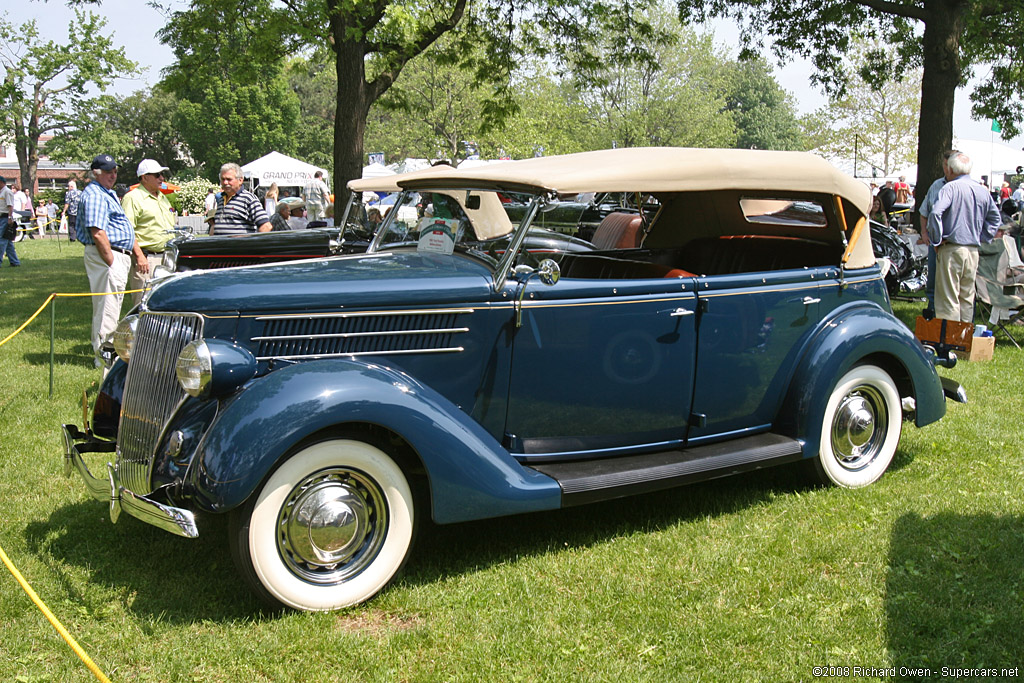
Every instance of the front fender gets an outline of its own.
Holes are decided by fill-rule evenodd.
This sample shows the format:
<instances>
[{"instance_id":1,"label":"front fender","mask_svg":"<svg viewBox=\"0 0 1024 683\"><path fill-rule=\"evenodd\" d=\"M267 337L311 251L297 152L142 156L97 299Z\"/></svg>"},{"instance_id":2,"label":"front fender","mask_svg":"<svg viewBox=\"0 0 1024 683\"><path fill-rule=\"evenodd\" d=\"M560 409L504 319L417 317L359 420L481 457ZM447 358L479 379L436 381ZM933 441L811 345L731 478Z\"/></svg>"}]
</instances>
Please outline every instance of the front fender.
<instances>
[{"instance_id":1,"label":"front fender","mask_svg":"<svg viewBox=\"0 0 1024 683\"><path fill-rule=\"evenodd\" d=\"M915 424L920 427L938 420L945 414L945 399L939 378L923 347L906 326L885 310L872 304L859 304L837 310L833 316L822 322L804 353L791 383L778 424L781 432L802 439L806 458L817 454L824 408L831 392L839 378L858 363L871 362L887 369L899 386L901 373L909 382L909 390L916 400ZM900 393L906 395L907 387L903 386Z\"/></svg>"},{"instance_id":2,"label":"front fender","mask_svg":"<svg viewBox=\"0 0 1024 683\"><path fill-rule=\"evenodd\" d=\"M243 503L284 455L299 441L331 426L357 423L380 425L402 436L417 452L428 474L434 521L445 523L557 508L560 504L560 488L553 479L518 464L487 431L444 397L401 372L375 363L332 359L299 364L277 370L251 383L236 398L225 404L203 440L191 478L198 503L211 511L225 512Z\"/></svg>"}]
</instances>

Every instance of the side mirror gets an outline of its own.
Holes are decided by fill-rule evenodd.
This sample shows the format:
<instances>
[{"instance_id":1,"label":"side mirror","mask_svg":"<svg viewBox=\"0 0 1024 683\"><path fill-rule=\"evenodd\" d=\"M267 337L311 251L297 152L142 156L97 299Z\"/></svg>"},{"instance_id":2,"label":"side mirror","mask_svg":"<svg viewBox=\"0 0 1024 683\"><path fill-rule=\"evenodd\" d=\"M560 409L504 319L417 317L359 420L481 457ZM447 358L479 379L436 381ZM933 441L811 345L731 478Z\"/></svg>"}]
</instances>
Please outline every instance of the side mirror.
<instances>
[{"instance_id":1,"label":"side mirror","mask_svg":"<svg viewBox=\"0 0 1024 683\"><path fill-rule=\"evenodd\" d=\"M516 329L522 327L522 316L523 300L528 280L535 275L546 285L554 285L560 279L560 269L557 263L551 259L544 259L540 263L536 271L526 266L521 265L516 267L515 271L517 278L522 283L516 303Z\"/></svg>"},{"instance_id":2,"label":"side mirror","mask_svg":"<svg viewBox=\"0 0 1024 683\"><path fill-rule=\"evenodd\" d=\"M560 267L553 259L545 259L540 262L537 270L537 274L543 283L550 286L556 284L560 278Z\"/></svg>"}]
</instances>

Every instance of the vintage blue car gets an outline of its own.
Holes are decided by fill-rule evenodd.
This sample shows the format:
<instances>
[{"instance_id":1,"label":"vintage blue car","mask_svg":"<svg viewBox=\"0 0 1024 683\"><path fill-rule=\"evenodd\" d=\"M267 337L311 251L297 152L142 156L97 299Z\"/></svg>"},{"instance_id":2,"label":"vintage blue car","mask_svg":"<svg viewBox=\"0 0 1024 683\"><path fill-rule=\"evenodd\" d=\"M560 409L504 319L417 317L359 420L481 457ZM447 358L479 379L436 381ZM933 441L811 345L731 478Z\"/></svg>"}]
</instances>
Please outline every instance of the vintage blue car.
<instances>
[{"instance_id":1,"label":"vintage blue car","mask_svg":"<svg viewBox=\"0 0 1024 683\"><path fill-rule=\"evenodd\" d=\"M77 471L94 497L108 503L114 522L122 511L176 534L197 537L196 512L230 514L230 545L242 575L263 600L299 610L331 610L366 601L388 584L410 554L416 523L427 518L442 524L570 506L645 492L778 464L802 461L825 482L849 488L867 485L881 477L893 458L905 418L920 427L942 418L946 403L933 358L893 315L866 225L869 189L813 155L790 152L649 148L607 150L443 172L400 181L404 189L432 197L432 211L415 226L387 220L366 253L279 264L185 273L159 281L115 334L119 359L102 384L89 426L64 425L65 472ZM593 237L596 249L549 258L522 248L532 221L555 199L590 192L631 193L641 211L606 215ZM529 202L524 219L516 225L494 200L497 193Z\"/></svg>"}]
</instances>

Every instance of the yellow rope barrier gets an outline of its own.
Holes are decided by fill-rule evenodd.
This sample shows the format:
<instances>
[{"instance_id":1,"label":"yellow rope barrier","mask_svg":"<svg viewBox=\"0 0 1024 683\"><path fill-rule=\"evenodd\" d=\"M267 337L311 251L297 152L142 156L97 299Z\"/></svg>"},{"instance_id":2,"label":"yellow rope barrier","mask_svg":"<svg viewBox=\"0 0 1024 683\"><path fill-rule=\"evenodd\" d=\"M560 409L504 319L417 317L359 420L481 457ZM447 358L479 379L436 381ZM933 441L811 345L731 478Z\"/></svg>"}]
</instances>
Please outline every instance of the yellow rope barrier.
<instances>
[{"instance_id":1,"label":"yellow rope barrier","mask_svg":"<svg viewBox=\"0 0 1024 683\"><path fill-rule=\"evenodd\" d=\"M39 316L50 302L54 299L60 297L70 298L75 297L85 297L132 294L145 291L145 289L136 289L117 292L83 293L52 293L34 314L16 330L1 341L0 346L2 346L26 328L35 318Z\"/></svg>"},{"instance_id":2,"label":"yellow rope barrier","mask_svg":"<svg viewBox=\"0 0 1024 683\"><path fill-rule=\"evenodd\" d=\"M105 683L110 683L110 681L58 620L24 578L0 546L0 559L15 578L24 591L76 654L94 675L96 679ZM83 293L51 293L37 311L16 330L1 341L1 347L23 330L40 315L53 300L58 297L84 297L134 293L145 290L126 290L122 292Z\"/></svg>"},{"instance_id":3,"label":"yellow rope barrier","mask_svg":"<svg viewBox=\"0 0 1024 683\"><path fill-rule=\"evenodd\" d=\"M55 294L50 294L46 300L32 316L16 330L0 342L0 346L2 346L28 326L35 318L39 316L46 307L57 295Z\"/></svg>"},{"instance_id":4,"label":"yellow rope barrier","mask_svg":"<svg viewBox=\"0 0 1024 683\"><path fill-rule=\"evenodd\" d=\"M24 578L0 546L0 558L25 592L76 654L94 675L96 679L105 683L110 683L109 679L98 667L89 656L79 645L66 629L57 619Z\"/></svg>"}]
</instances>

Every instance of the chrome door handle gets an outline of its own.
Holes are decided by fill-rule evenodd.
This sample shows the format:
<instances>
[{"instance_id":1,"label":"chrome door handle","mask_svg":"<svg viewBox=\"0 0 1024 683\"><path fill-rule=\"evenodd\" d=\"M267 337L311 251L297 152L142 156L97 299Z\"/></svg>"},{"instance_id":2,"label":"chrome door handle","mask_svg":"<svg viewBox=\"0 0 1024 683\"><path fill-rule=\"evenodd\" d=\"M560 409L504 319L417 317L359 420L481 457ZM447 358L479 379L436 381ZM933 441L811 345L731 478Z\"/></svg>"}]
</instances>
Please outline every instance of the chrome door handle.
<instances>
[{"instance_id":1,"label":"chrome door handle","mask_svg":"<svg viewBox=\"0 0 1024 683\"><path fill-rule=\"evenodd\" d=\"M682 308L677 308L669 315L672 317L681 317L685 316L694 315L695 311Z\"/></svg>"},{"instance_id":2,"label":"chrome door handle","mask_svg":"<svg viewBox=\"0 0 1024 683\"><path fill-rule=\"evenodd\" d=\"M821 300L822 299L808 296L802 299L802 303L805 305L808 305L820 303Z\"/></svg>"}]
</instances>

